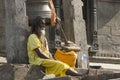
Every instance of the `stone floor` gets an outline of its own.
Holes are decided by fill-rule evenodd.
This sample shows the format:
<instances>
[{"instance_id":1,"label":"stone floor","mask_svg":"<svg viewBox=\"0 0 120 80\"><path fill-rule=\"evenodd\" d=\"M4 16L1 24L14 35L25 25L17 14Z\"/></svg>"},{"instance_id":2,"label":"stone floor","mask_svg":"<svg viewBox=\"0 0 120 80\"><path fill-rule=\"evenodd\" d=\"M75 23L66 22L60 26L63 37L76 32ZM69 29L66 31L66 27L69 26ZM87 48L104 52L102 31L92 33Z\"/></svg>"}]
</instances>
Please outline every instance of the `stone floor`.
<instances>
[{"instance_id":1,"label":"stone floor","mask_svg":"<svg viewBox=\"0 0 120 80\"><path fill-rule=\"evenodd\" d=\"M103 63L96 63L90 62L89 65L92 66L101 66L101 68L106 69L114 69L118 70L119 69L120 71L120 64L115 64Z\"/></svg>"},{"instance_id":2,"label":"stone floor","mask_svg":"<svg viewBox=\"0 0 120 80\"><path fill-rule=\"evenodd\" d=\"M7 63L7 61L5 57L0 57L0 63Z\"/></svg>"}]
</instances>

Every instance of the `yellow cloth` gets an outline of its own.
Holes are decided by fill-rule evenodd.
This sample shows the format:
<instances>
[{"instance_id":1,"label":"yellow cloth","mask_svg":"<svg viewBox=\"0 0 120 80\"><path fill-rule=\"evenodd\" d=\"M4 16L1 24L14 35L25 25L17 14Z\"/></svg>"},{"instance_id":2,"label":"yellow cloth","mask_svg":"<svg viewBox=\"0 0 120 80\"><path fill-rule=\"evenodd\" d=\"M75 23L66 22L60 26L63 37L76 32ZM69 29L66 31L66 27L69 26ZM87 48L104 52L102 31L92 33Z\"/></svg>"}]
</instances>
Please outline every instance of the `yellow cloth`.
<instances>
[{"instance_id":1,"label":"yellow cloth","mask_svg":"<svg viewBox=\"0 0 120 80\"><path fill-rule=\"evenodd\" d=\"M54 56L55 58L56 59L57 59L69 65L70 67L75 68L76 63L77 55L74 51L64 52L58 49L57 50Z\"/></svg>"},{"instance_id":2,"label":"yellow cloth","mask_svg":"<svg viewBox=\"0 0 120 80\"><path fill-rule=\"evenodd\" d=\"M41 48L46 54L47 55L49 56L50 53L49 52L42 44L38 37L34 34L31 34L28 39L27 46L28 53L29 59L29 63L32 64L37 65L41 65L45 67L46 69L46 74L55 74L57 76L65 76L65 74L66 70L70 68L68 65L62 62L55 60L45 59L38 57L38 56L34 49L39 48Z\"/></svg>"}]
</instances>

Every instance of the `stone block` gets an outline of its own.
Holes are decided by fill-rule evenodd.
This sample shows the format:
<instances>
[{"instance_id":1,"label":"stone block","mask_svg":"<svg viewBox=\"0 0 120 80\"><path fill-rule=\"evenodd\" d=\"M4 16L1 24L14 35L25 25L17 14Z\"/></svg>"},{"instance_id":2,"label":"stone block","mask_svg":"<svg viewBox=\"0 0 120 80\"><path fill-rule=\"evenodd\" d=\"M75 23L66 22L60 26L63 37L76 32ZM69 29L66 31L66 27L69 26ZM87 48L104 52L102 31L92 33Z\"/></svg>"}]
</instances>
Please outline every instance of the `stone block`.
<instances>
[{"instance_id":1,"label":"stone block","mask_svg":"<svg viewBox=\"0 0 120 80\"><path fill-rule=\"evenodd\" d=\"M0 80L14 80L14 66L13 66L9 64L0 64Z\"/></svg>"},{"instance_id":2,"label":"stone block","mask_svg":"<svg viewBox=\"0 0 120 80\"><path fill-rule=\"evenodd\" d=\"M98 35L109 35L111 33L110 30L112 28L105 26L101 27L103 28L98 29Z\"/></svg>"},{"instance_id":3,"label":"stone block","mask_svg":"<svg viewBox=\"0 0 120 80\"><path fill-rule=\"evenodd\" d=\"M120 80L120 78L116 78L114 79L108 79L111 80Z\"/></svg>"},{"instance_id":4,"label":"stone block","mask_svg":"<svg viewBox=\"0 0 120 80\"><path fill-rule=\"evenodd\" d=\"M120 37L118 36L112 36L112 40L114 44L120 44Z\"/></svg>"},{"instance_id":5,"label":"stone block","mask_svg":"<svg viewBox=\"0 0 120 80\"><path fill-rule=\"evenodd\" d=\"M106 70L108 69L104 70L106 69L100 69L96 71L98 72L97 73L98 75L108 73L110 74L114 72L111 70Z\"/></svg>"},{"instance_id":6,"label":"stone block","mask_svg":"<svg viewBox=\"0 0 120 80\"><path fill-rule=\"evenodd\" d=\"M25 64L0 64L0 80L34 80L43 79L41 78L45 75L44 71L44 68L40 66L31 65Z\"/></svg>"},{"instance_id":7,"label":"stone block","mask_svg":"<svg viewBox=\"0 0 120 80\"><path fill-rule=\"evenodd\" d=\"M116 52L117 53L119 54L120 50L120 46L115 46ZM116 55L116 57L117 57L117 56ZM118 57L119 57L119 56L118 55Z\"/></svg>"},{"instance_id":8,"label":"stone block","mask_svg":"<svg viewBox=\"0 0 120 80\"><path fill-rule=\"evenodd\" d=\"M41 80L72 80L71 76L66 76L64 77L59 77L48 79L38 79ZM75 77L74 80L76 80Z\"/></svg>"},{"instance_id":9,"label":"stone block","mask_svg":"<svg viewBox=\"0 0 120 80\"><path fill-rule=\"evenodd\" d=\"M7 61L5 57L0 57L0 63L7 63ZM0 51L0 56L6 56L5 53L1 53Z\"/></svg>"},{"instance_id":10,"label":"stone block","mask_svg":"<svg viewBox=\"0 0 120 80\"><path fill-rule=\"evenodd\" d=\"M118 11L113 18L112 18L110 23L109 24L111 27L111 34L114 35L120 35L120 21L119 23L120 17L120 12ZM117 7L117 9L118 9L118 8Z\"/></svg>"},{"instance_id":11,"label":"stone block","mask_svg":"<svg viewBox=\"0 0 120 80\"><path fill-rule=\"evenodd\" d=\"M110 53L108 54L114 53L115 49L114 51L114 46L111 44L113 43L112 40L112 36L106 35L100 35L98 36L99 50L100 52L96 54L103 53Z\"/></svg>"},{"instance_id":12,"label":"stone block","mask_svg":"<svg viewBox=\"0 0 120 80\"><path fill-rule=\"evenodd\" d=\"M30 68L25 78L25 80L36 80L44 78L42 77L45 76L45 71L44 67L40 66L38 66L32 65L34 66L30 66Z\"/></svg>"},{"instance_id":13,"label":"stone block","mask_svg":"<svg viewBox=\"0 0 120 80\"><path fill-rule=\"evenodd\" d=\"M112 36L108 35L98 35L99 43L99 44L104 43L108 44L111 43Z\"/></svg>"}]
</instances>

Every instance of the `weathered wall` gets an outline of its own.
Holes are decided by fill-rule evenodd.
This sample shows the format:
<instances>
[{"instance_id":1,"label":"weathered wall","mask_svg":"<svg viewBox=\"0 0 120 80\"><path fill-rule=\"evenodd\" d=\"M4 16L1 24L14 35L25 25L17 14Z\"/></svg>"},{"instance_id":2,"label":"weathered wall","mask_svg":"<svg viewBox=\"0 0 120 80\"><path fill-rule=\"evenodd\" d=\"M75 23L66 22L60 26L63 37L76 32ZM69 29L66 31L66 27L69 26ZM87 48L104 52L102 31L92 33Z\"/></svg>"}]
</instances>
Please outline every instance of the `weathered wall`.
<instances>
[{"instance_id":1,"label":"weathered wall","mask_svg":"<svg viewBox=\"0 0 120 80\"><path fill-rule=\"evenodd\" d=\"M4 12L4 0L0 0L0 53L5 53L5 30L4 21L5 17Z\"/></svg>"},{"instance_id":2,"label":"weathered wall","mask_svg":"<svg viewBox=\"0 0 120 80\"><path fill-rule=\"evenodd\" d=\"M10 63L26 63L27 61L27 53L26 49L27 50L26 45L29 29L28 24L28 20L26 14L26 7L25 0L4 0L5 2L5 16L6 16L5 20L6 18L5 23L6 21L5 26L5 31L6 43L7 57L7 61Z\"/></svg>"},{"instance_id":3,"label":"weathered wall","mask_svg":"<svg viewBox=\"0 0 120 80\"><path fill-rule=\"evenodd\" d=\"M87 47L86 32L85 23L83 19L82 8L83 4L81 0L63 0L63 4L64 16L64 29L66 34L68 38L68 40L70 40L74 42L79 46L81 47L81 50L78 54L78 66L84 68L88 67L87 66L87 64L83 64L83 62L81 60L82 55L84 52L87 56Z\"/></svg>"},{"instance_id":4,"label":"weathered wall","mask_svg":"<svg viewBox=\"0 0 120 80\"><path fill-rule=\"evenodd\" d=\"M109 0L112 2L104 2L104 0L102 1L98 1L97 5L98 21L98 34L99 50L99 54L98 52L97 56L101 56L114 57L120 57L120 53L119 55L120 49L120 1L116 2L113 0Z\"/></svg>"}]
</instances>

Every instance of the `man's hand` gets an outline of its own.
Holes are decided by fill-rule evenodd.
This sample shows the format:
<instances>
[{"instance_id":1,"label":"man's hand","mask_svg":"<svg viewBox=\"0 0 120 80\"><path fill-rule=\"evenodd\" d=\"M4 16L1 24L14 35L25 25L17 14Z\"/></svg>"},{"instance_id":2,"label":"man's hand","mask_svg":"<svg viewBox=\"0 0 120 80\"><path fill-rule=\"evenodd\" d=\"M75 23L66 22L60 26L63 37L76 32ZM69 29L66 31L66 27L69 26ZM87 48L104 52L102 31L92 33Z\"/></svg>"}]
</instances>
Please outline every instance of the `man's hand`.
<instances>
[{"instance_id":1,"label":"man's hand","mask_svg":"<svg viewBox=\"0 0 120 80\"><path fill-rule=\"evenodd\" d=\"M49 57L44 54L40 48L36 48L35 50L37 54L40 58L49 59Z\"/></svg>"}]
</instances>

